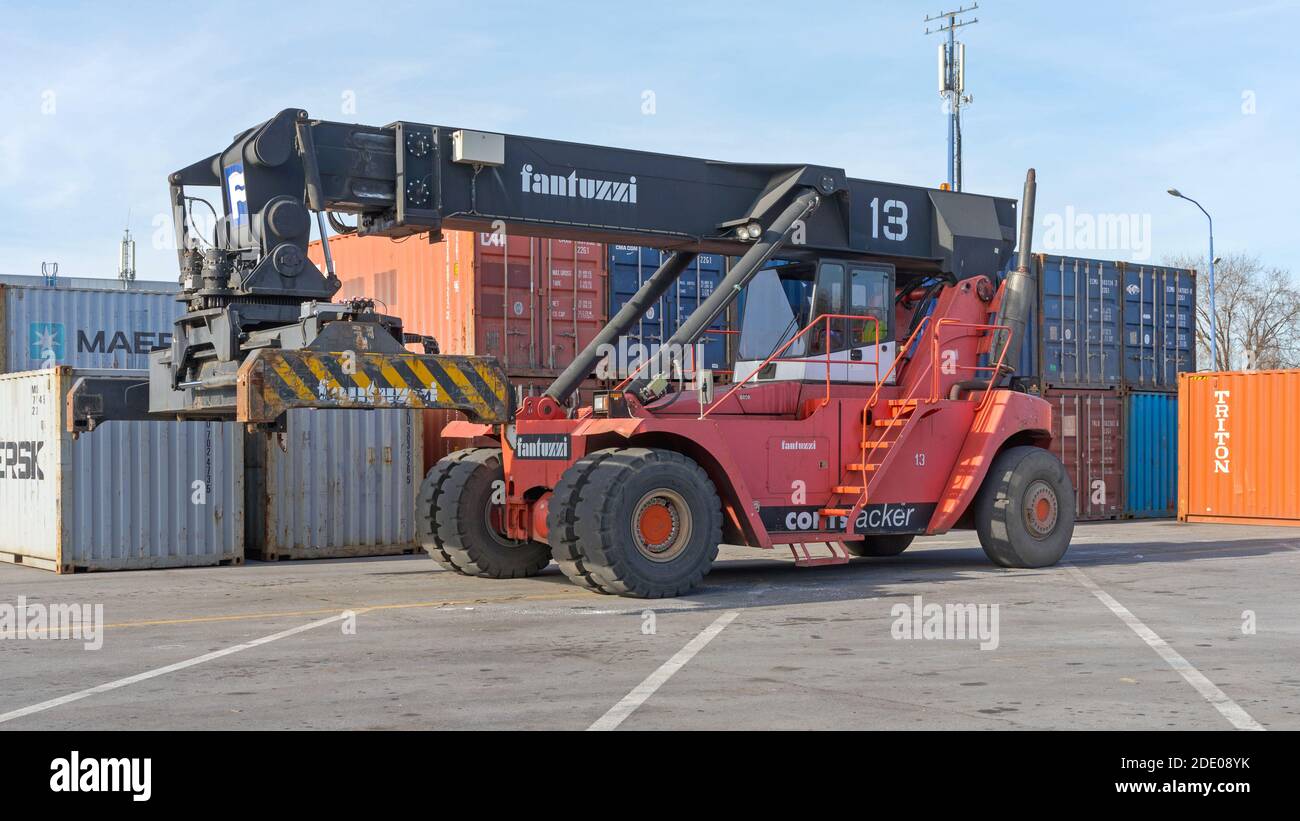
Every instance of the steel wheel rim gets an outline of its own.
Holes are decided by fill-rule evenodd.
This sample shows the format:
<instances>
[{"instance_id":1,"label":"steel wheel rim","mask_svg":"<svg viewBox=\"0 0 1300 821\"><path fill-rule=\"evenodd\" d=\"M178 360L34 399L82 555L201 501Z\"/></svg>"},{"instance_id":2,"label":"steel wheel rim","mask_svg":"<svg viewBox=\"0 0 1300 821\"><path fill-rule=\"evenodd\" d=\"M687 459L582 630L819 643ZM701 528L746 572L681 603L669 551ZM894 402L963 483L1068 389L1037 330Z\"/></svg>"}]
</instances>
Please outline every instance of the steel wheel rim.
<instances>
[{"instance_id":1,"label":"steel wheel rim","mask_svg":"<svg viewBox=\"0 0 1300 821\"><path fill-rule=\"evenodd\" d=\"M689 542L693 526L693 521L689 507L684 497L675 491L661 488L646 492L634 506L631 522L632 537L638 553L653 562L662 563L669 562L680 556Z\"/></svg>"},{"instance_id":2,"label":"steel wheel rim","mask_svg":"<svg viewBox=\"0 0 1300 821\"><path fill-rule=\"evenodd\" d=\"M1026 490L1023 512L1026 525L1030 535L1037 539L1044 539L1052 534L1059 519L1059 502L1055 490L1046 482L1040 479L1032 482Z\"/></svg>"}]
</instances>

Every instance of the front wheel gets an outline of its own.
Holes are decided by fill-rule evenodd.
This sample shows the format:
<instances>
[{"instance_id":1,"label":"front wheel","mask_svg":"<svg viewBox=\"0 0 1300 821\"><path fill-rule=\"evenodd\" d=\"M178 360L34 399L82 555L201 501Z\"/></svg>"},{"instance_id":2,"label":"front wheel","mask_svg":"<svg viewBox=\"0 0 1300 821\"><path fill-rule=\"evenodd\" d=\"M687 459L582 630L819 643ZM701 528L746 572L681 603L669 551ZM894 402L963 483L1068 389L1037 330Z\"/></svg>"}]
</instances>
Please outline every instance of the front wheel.
<instances>
[{"instance_id":1,"label":"front wheel","mask_svg":"<svg viewBox=\"0 0 1300 821\"><path fill-rule=\"evenodd\" d=\"M1020 446L1003 451L995 458L974 502L974 519L980 542L987 556L999 566L1018 568L1036 568L1056 564L1066 552L1073 534L1075 517L1073 488L1061 462L1049 452L1038 447Z\"/></svg>"},{"instance_id":2,"label":"front wheel","mask_svg":"<svg viewBox=\"0 0 1300 821\"><path fill-rule=\"evenodd\" d=\"M444 567L464 574L500 578L513 578L536 575L551 562L550 548L541 542L510 540L503 532L503 469L500 448L472 448L454 453L436 463L424 480L419 501L418 529L424 546L434 560Z\"/></svg>"}]
</instances>

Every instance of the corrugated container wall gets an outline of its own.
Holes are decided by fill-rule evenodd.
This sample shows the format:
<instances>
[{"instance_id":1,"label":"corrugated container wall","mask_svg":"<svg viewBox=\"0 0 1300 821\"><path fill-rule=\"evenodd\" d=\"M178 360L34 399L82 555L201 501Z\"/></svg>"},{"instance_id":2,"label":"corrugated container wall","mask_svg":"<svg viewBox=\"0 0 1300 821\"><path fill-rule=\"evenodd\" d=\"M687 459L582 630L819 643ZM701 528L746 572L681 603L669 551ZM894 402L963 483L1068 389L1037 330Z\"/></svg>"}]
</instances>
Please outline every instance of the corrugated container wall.
<instances>
[{"instance_id":1,"label":"corrugated container wall","mask_svg":"<svg viewBox=\"0 0 1300 821\"><path fill-rule=\"evenodd\" d=\"M1096 390L1055 389L1044 392L1044 397L1052 407L1053 441L1050 449L1063 462L1076 493L1076 518L1081 521L1119 518L1123 511L1124 499L1123 491L1121 399L1116 391Z\"/></svg>"},{"instance_id":2,"label":"corrugated container wall","mask_svg":"<svg viewBox=\"0 0 1300 821\"><path fill-rule=\"evenodd\" d=\"M641 320L627 336L627 345L643 345L651 356L713 292L727 272L727 258L721 255L699 254L678 280L676 286L646 311ZM609 316L614 316L633 296L662 263L666 254L656 249L612 244L609 248ZM730 367L726 335L718 332L727 330L726 313L710 324L709 332L700 339L702 357L699 366L716 371L727 371ZM629 354L628 362L634 365L640 357Z\"/></svg>"},{"instance_id":3,"label":"corrugated container wall","mask_svg":"<svg viewBox=\"0 0 1300 821\"><path fill-rule=\"evenodd\" d=\"M423 473L420 455L422 431L418 412L394 410L298 410L289 412L285 434L249 434L246 455L249 467L247 502L250 526L247 536L248 553L269 560L296 558L329 558L407 553L420 550L415 529L415 502Z\"/></svg>"},{"instance_id":4,"label":"corrugated container wall","mask_svg":"<svg viewBox=\"0 0 1300 821\"><path fill-rule=\"evenodd\" d=\"M1179 380L1178 515L1181 520L1290 525L1300 525L1300 426L1297 422L1297 410L1300 406L1300 370L1182 374Z\"/></svg>"},{"instance_id":5,"label":"corrugated container wall","mask_svg":"<svg viewBox=\"0 0 1300 821\"><path fill-rule=\"evenodd\" d=\"M419 235L400 241L351 235L330 237L331 250L342 287L335 301L355 297L375 297L384 312L402 318L405 331L435 336L443 353L497 356L518 394L539 394L606 323L608 303L607 258L603 244L449 231L439 243L431 243ZM426 411L422 418L423 465L425 470L445 454L468 444L462 440L441 440L442 426L461 415L446 411ZM312 243L308 254L319 267L325 265L319 243ZM574 401L590 401L590 382Z\"/></svg>"},{"instance_id":6,"label":"corrugated container wall","mask_svg":"<svg viewBox=\"0 0 1300 821\"><path fill-rule=\"evenodd\" d=\"M342 287L335 300L357 297L373 297L387 313L403 319L405 331L435 336L443 353L497 356L510 375L559 373L601 328L606 320L606 265L603 245L469 232L446 232L442 241L435 244L418 235L402 241L350 235L330 237L331 251ZM312 243L308 254L319 267L325 264L319 243Z\"/></svg>"},{"instance_id":7,"label":"corrugated container wall","mask_svg":"<svg viewBox=\"0 0 1300 821\"><path fill-rule=\"evenodd\" d=\"M27 282L29 277L0 278L0 363L5 371L23 371L65 365L84 368L147 369L147 353L152 347L170 345L174 322L183 312L183 306L174 299L179 286L162 283L134 283L130 289L114 288L112 280L105 280L102 287L70 287L63 283L53 287Z\"/></svg>"},{"instance_id":8,"label":"corrugated container wall","mask_svg":"<svg viewBox=\"0 0 1300 821\"><path fill-rule=\"evenodd\" d=\"M0 375L0 449L0 507L7 519L0 531L0 559L62 572L155 568L240 563L243 559L243 461L239 426L232 423L110 422L75 440L65 429L66 395L76 377L97 372L62 368Z\"/></svg>"},{"instance_id":9,"label":"corrugated container wall","mask_svg":"<svg viewBox=\"0 0 1300 821\"><path fill-rule=\"evenodd\" d=\"M1136 390L1176 391L1178 373L1195 370L1195 310L1196 276L1192 270L1125 263L1119 263L1123 279L1123 346L1124 356L1123 381L1126 387Z\"/></svg>"},{"instance_id":10,"label":"corrugated container wall","mask_svg":"<svg viewBox=\"0 0 1300 821\"><path fill-rule=\"evenodd\" d=\"M1128 392L1124 396L1124 420L1125 516L1137 518L1174 517L1176 504L1178 395L1160 392Z\"/></svg>"},{"instance_id":11,"label":"corrugated container wall","mask_svg":"<svg viewBox=\"0 0 1300 821\"><path fill-rule=\"evenodd\" d=\"M1045 255L1037 255L1039 291L1038 331L1040 376L1044 385L1050 387L1096 388L1118 387L1121 381L1121 292L1119 267L1114 262Z\"/></svg>"}]
</instances>

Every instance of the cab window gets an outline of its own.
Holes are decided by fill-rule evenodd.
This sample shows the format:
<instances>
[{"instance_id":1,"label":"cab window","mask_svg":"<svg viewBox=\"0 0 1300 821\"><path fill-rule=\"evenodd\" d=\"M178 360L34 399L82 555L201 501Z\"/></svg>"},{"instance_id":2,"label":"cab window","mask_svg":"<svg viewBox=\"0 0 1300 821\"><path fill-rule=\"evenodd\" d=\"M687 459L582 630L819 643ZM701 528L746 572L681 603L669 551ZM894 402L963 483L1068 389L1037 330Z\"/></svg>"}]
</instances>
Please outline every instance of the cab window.
<instances>
[{"instance_id":1,"label":"cab window","mask_svg":"<svg viewBox=\"0 0 1300 821\"><path fill-rule=\"evenodd\" d=\"M831 314L873 318L876 322L838 318L821 323L810 331L810 355L834 352L883 343L892 339L891 318L893 297L893 271L889 268L824 262L819 266L811 301L811 318Z\"/></svg>"},{"instance_id":2,"label":"cab window","mask_svg":"<svg viewBox=\"0 0 1300 821\"><path fill-rule=\"evenodd\" d=\"M847 313L857 316L868 316L874 318L875 322L850 322L855 326L854 346L875 345L878 338L881 343L892 339L891 322L893 287L888 271L873 268L853 267L850 273L850 305Z\"/></svg>"}]
</instances>

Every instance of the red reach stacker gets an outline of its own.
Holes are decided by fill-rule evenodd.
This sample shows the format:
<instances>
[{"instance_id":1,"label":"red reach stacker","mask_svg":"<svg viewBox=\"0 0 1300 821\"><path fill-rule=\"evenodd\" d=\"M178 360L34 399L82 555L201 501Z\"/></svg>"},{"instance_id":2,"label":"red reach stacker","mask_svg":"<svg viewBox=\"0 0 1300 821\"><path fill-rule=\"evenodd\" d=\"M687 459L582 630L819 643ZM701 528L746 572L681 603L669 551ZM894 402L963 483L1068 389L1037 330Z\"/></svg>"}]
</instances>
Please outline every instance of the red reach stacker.
<instances>
[{"instance_id":1,"label":"red reach stacker","mask_svg":"<svg viewBox=\"0 0 1300 821\"><path fill-rule=\"evenodd\" d=\"M554 560L572 581L595 591L638 597L680 596L702 582L723 543L765 548L788 545L801 565L901 554L914 537L973 527L993 562L1017 568L1050 566L1062 557L1074 532L1073 489L1050 446L1050 406L1009 384L1036 288L1028 266L1036 182L1030 169L1019 210L1014 200L850 178L840 169L815 165L730 163L407 122L375 127L314 120L290 108L238 136L229 148L172 175L184 299L189 307L170 348L154 352L148 382L88 377L70 395L70 426L81 432L120 418L233 419L273 431L293 407L451 407L469 417L446 426L444 436L494 439L497 445L460 450L437 463L423 481L419 513L425 545L436 562L461 573L497 578L535 575ZM334 270L318 271L305 254L312 212L336 231L437 242L444 228L651 246L667 252L661 266L541 397L516 398L493 358L440 356L435 340L412 336L368 302L329 303L339 284ZM601 363L626 363L626 335L700 252L736 257L723 281L660 349L637 357L619 384L576 409L570 397ZM695 367L693 352L701 336L738 301L737 359L729 383ZM211 238L192 240L195 186L219 187L223 213Z\"/></svg>"}]
</instances>

